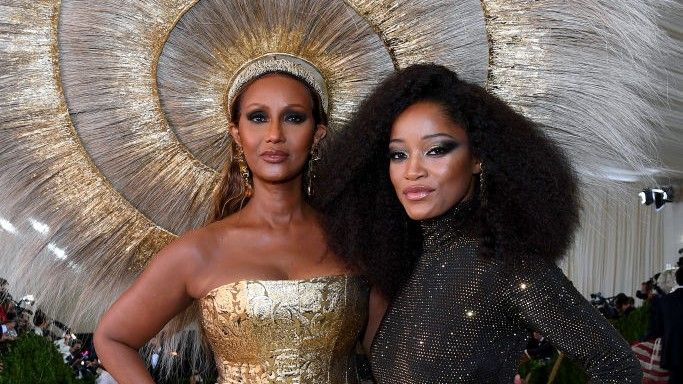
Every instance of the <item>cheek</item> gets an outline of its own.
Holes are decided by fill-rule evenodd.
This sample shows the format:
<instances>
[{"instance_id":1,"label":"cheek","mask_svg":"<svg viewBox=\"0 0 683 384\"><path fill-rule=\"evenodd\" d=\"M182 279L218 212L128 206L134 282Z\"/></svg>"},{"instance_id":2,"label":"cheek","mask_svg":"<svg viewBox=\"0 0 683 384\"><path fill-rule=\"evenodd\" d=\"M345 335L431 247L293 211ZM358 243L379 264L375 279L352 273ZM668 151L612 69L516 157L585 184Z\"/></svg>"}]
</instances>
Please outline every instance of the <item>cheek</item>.
<instances>
[{"instance_id":1,"label":"cheek","mask_svg":"<svg viewBox=\"0 0 683 384\"><path fill-rule=\"evenodd\" d=\"M257 147L260 140L253 136L255 135L250 135L246 134L248 135L242 135L241 137L242 145L245 150L252 150Z\"/></svg>"},{"instance_id":2,"label":"cheek","mask_svg":"<svg viewBox=\"0 0 683 384\"><path fill-rule=\"evenodd\" d=\"M389 162L389 172L390 180L395 190L400 198L400 193L397 192L400 190L401 184L402 176L404 172L403 169L403 163Z\"/></svg>"},{"instance_id":3,"label":"cheek","mask_svg":"<svg viewBox=\"0 0 683 384\"><path fill-rule=\"evenodd\" d=\"M285 130L284 134L290 150L303 151L308 151L312 147L314 140L314 135L315 131L313 126L292 126Z\"/></svg>"},{"instance_id":4,"label":"cheek","mask_svg":"<svg viewBox=\"0 0 683 384\"><path fill-rule=\"evenodd\" d=\"M257 145L260 140L259 136L258 131L255 127L250 127L250 124L246 123L240 123L238 130L239 139L241 145L245 151L252 149Z\"/></svg>"},{"instance_id":5,"label":"cheek","mask_svg":"<svg viewBox=\"0 0 683 384\"><path fill-rule=\"evenodd\" d=\"M313 132L307 131L302 130L295 138L296 147L301 150L308 151L312 148L314 140Z\"/></svg>"},{"instance_id":6,"label":"cheek","mask_svg":"<svg viewBox=\"0 0 683 384\"><path fill-rule=\"evenodd\" d=\"M258 146L259 140L254 139L253 135L241 135L241 141L242 149L246 158L249 160L253 159L258 151Z\"/></svg>"},{"instance_id":7,"label":"cheek","mask_svg":"<svg viewBox=\"0 0 683 384\"><path fill-rule=\"evenodd\" d=\"M462 195L468 191L472 178L472 170L471 159L466 156L456 158L452 159L435 171L436 172L440 171L438 175L439 180L442 187L449 195L458 200L463 197Z\"/></svg>"}]
</instances>

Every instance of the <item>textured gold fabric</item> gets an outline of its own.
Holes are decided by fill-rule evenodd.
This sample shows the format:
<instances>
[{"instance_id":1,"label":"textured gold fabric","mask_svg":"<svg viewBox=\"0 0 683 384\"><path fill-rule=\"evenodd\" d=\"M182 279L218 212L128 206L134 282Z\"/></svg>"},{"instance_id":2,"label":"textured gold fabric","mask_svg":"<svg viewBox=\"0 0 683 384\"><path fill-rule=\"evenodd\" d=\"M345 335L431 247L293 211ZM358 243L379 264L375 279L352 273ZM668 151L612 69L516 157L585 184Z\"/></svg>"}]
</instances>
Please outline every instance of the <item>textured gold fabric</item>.
<instances>
[{"instance_id":1,"label":"textured gold fabric","mask_svg":"<svg viewBox=\"0 0 683 384\"><path fill-rule=\"evenodd\" d=\"M213 351L219 373L219 384L236 383L308 383L350 384L358 382L353 352L361 330L366 324L369 288L364 278L351 276L327 276L301 280L282 280L240 281L215 288L200 300L202 328Z\"/></svg>"},{"instance_id":2,"label":"textured gold fabric","mask_svg":"<svg viewBox=\"0 0 683 384\"><path fill-rule=\"evenodd\" d=\"M507 265L497 259L479 257L476 223L471 216L475 204L461 204L443 216L420 222L424 243L422 252L412 275L386 313L372 346L370 360L376 383L429 384L444 383L473 384L511 384L527 341L528 329L538 330L557 348L584 367L591 383L629 384L642 382L640 366L626 342L599 312L593 308L556 266L542 260L521 259L513 265Z\"/></svg>"}]
</instances>

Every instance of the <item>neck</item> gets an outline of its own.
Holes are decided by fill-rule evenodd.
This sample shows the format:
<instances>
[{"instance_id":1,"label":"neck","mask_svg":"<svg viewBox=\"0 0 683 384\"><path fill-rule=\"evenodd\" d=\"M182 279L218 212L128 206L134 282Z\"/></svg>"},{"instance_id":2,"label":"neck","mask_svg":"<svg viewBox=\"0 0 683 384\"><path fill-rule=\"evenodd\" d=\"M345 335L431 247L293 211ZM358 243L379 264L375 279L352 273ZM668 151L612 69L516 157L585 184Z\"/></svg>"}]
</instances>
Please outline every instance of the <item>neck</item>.
<instances>
[{"instance_id":1,"label":"neck","mask_svg":"<svg viewBox=\"0 0 683 384\"><path fill-rule=\"evenodd\" d=\"M262 180L254 179L254 193L244 211L257 221L264 223L272 228L279 227L288 226L295 221L301 220L311 208L308 205L303 198L301 183L301 175L292 180L284 183L270 183Z\"/></svg>"}]
</instances>

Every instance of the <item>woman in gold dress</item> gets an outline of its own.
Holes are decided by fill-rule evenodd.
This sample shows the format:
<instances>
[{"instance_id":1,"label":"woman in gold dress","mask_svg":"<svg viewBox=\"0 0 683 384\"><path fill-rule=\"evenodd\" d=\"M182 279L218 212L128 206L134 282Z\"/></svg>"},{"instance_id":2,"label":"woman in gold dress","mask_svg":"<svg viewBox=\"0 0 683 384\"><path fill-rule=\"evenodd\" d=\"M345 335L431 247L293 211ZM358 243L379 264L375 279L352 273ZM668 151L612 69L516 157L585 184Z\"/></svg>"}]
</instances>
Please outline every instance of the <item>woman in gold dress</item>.
<instances>
[{"instance_id":1,"label":"woman in gold dress","mask_svg":"<svg viewBox=\"0 0 683 384\"><path fill-rule=\"evenodd\" d=\"M225 170L223 179L216 191L213 223L182 236L158 254L135 283L115 302L101 320L95 334L96 349L109 370L120 383L150 383L152 379L138 355L138 349L159 332L166 323L196 300L199 304L202 329L214 354L221 383L353 383L357 382L352 351L366 318L368 289L364 280L356 275L352 264L329 250L317 213L307 202L311 192L311 174L318 144L326 134L328 98L323 77L312 64L296 57L283 54L268 54L251 61L237 73L227 94L233 155Z\"/></svg>"}]
</instances>

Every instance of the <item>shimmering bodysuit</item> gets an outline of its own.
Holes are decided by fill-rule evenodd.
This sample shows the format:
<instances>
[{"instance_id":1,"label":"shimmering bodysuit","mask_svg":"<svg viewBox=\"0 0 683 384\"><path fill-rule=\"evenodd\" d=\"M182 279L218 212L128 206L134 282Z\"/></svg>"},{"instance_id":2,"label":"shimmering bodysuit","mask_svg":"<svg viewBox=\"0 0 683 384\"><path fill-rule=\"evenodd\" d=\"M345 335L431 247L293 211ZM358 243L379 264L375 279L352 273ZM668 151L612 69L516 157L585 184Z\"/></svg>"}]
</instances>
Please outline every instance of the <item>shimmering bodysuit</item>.
<instances>
[{"instance_id":1,"label":"shimmering bodysuit","mask_svg":"<svg viewBox=\"0 0 683 384\"><path fill-rule=\"evenodd\" d=\"M357 383L354 355L354 348L367 319L368 287L363 278L350 276L328 276L302 280L241 281L221 286L211 291L200 301L203 330L213 351L219 374L219 384L236 383L303 383L340 384Z\"/></svg>"},{"instance_id":2,"label":"shimmering bodysuit","mask_svg":"<svg viewBox=\"0 0 683 384\"><path fill-rule=\"evenodd\" d=\"M424 246L412 276L387 311L372 346L370 360L374 376L378 383L504 383L511 384L527 341L528 328L538 330L556 347L585 368L592 383L641 383L642 372L628 345L604 317L589 304L555 265L542 260L520 261L514 266L507 266L500 260L484 259L478 255L478 240L473 234L472 206L462 205L441 216L421 223Z\"/></svg>"}]
</instances>

